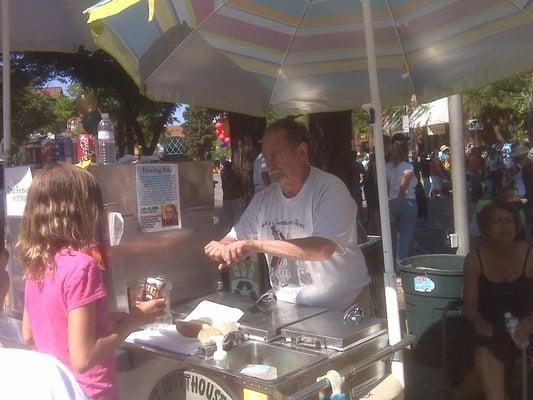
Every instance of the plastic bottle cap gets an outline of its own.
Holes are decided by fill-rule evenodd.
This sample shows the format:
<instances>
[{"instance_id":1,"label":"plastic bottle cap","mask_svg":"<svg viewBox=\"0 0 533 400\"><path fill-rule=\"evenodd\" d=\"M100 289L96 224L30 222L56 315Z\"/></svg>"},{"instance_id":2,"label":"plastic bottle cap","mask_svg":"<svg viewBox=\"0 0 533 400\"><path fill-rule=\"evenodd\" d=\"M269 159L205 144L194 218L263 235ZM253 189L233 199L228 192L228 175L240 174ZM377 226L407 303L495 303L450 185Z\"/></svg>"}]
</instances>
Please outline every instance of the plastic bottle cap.
<instances>
[{"instance_id":1,"label":"plastic bottle cap","mask_svg":"<svg viewBox=\"0 0 533 400\"><path fill-rule=\"evenodd\" d=\"M104 119L109 119L109 113L101 113L101 118Z\"/></svg>"}]
</instances>

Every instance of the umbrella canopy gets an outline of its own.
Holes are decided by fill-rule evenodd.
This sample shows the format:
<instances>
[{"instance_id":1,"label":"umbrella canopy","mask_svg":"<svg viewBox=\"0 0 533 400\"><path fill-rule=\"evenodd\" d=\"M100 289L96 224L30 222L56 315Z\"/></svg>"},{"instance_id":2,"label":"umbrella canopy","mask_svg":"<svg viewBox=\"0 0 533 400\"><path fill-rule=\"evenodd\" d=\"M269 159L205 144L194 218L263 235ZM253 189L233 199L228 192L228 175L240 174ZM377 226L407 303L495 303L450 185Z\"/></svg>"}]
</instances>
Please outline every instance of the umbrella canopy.
<instances>
[{"instance_id":1,"label":"umbrella canopy","mask_svg":"<svg viewBox=\"0 0 533 400\"><path fill-rule=\"evenodd\" d=\"M37 51L76 52L81 45L90 50L95 49L91 33L86 24L82 11L93 2L89 0L1 0L0 33L2 48L3 66L2 70L3 122L2 157L9 160L11 147L11 112L10 99L11 95L10 72L10 63L5 61L10 59L10 51Z\"/></svg>"},{"instance_id":2,"label":"umbrella canopy","mask_svg":"<svg viewBox=\"0 0 533 400\"><path fill-rule=\"evenodd\" d=\"M140 86L142 92L155 100L205 104L215 108L263 116L270 105L280 113L314 112L344 110L366 103L370 99L362 8L360 0L142 0L105 0L87 11L95 42L116 58ZM430 101L499 78L526 70L533 65L533 21L533 2L524 0L376 0L372 2L373 24L381 101L386 104L406 103L414 93L420 101Z\"/></svg>"},{"instance_id":3,"label":"umbrella canopy","mask_svg":"<svg viewBox=\"0 0 533 400\"><path fill-rule=\"evenodd\" d=\"M86 21L82 11L95 2L88 0L10 0L9 22L11 29L10 43L12 51L43 51L76 52L80 45L90 50L95 48L90 31L87 26Z\"/></svg>"}]
</instances>

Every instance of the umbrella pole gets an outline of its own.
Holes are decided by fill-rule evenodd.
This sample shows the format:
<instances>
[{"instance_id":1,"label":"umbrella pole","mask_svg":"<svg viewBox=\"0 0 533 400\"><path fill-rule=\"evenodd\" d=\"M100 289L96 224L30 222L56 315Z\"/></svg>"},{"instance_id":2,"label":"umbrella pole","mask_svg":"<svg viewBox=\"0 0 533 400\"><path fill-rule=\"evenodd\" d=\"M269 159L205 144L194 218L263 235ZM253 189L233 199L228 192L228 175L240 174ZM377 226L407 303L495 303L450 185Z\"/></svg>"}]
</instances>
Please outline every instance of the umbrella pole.
<instances>
[{"instance_id":1,"label":"umbrella pole","mask_svg":"<svg viewBox=\"0 0 533 400\"><path fill-rule=\"evenodd\" d=\"M361 0L363 8L363 14L366 44L371 101L375 114L375 119L373 128L379 203L385 273L384 275L386 306L389 340L391 346L401 341L401 334L396 287L396 278L394 267L388 198L385 167L385 158L383 134L382 109L380 99L378 85L377 66L375 52L370 0ZM392 373L404 388L404 373L403 364L400 360L392 359Z\"/></svg>"},{"instance_id":2,"label":"umbrella pole","mask_svg":"<svg viewBox=\"0 0 533 400\"><path fill-rule=\"evenodd\" d=\"M10 61L11 50L10 43L10 32L9 9L9 0L1 0L1 11L2 15L1 19L2 23L2 53L3 69L2 73L3 85L3 143L2 156L5 162L9 161L11 149L11 111L10 94L11 90Z\"/></svg>"},{"instance_id":3,"label":"umbrella pole","mask_svg":"<svg viewBox=\"0 0 533 400\"><path fill-rule=\"evenodd\" d=\"M452 165L451 171L452 175L453 202L454 218L454 227L459 239L459 246L457 250L457 254L462 255L467 255L470 250L467 198L464 141L463 116L462 95L459 94L448 97L450 129L450 141Z\"/></svg>"}]
</instances>

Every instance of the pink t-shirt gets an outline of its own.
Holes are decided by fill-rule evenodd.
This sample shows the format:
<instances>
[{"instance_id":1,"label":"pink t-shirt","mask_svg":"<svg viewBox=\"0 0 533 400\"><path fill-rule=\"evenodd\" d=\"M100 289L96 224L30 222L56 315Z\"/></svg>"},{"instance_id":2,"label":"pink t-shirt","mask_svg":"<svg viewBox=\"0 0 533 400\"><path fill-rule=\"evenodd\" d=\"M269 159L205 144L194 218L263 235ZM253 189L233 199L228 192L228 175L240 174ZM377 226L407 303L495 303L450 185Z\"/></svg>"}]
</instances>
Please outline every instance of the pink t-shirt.
<instances>
[{"instance_id":1,"label":"pink t-shirt","mask_svg":"<svg viewBox=\"0 0 533 400\"><path fill-rule=\"evenodd\" d=\"M85 393L93 400L113 400L118 398L115 373L116 362L114 354L84 373L78 373L71 367L68 344L68 312L91 303L95 302L95 333L97 338L107 335L109 330L109 318L106 300L107 294L103 278L102 270L93 258L84 253L73 250L64 249L55 254L56 272L46 271L43 283L27 279L25 287L25 306L28 313L36 350L53 355L71 370Z\"/></svg>"}]
</instances>

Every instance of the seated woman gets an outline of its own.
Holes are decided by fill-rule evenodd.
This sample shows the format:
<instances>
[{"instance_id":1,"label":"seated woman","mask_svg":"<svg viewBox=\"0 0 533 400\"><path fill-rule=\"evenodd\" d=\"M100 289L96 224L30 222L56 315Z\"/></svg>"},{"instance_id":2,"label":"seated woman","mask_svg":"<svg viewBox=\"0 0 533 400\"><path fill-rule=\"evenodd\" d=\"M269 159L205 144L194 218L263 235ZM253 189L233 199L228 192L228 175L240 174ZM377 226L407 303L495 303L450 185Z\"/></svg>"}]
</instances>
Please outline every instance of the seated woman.
<instances>
[{"instance_id":1,"label":"seated woman","mask_svg":"<svg viewBox=\"0 0 533 400\"><path fill-rule=\"evenodd\" d=\"M523 228L516 208L504 202L495 202L482 209L478 216L478 224L486 242L466 256L464 270L464 317L473 323L477 338L474 354L474 368L472 375L480 378L485 397L489 400L505 400L514 364L520 356L520 352L513 342L505 327L504 314L508 311L520 319L519 334L525 337L533 335L533 255L527 242L515 240Z\"/></svg>"}]
</instances>

